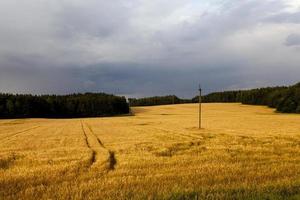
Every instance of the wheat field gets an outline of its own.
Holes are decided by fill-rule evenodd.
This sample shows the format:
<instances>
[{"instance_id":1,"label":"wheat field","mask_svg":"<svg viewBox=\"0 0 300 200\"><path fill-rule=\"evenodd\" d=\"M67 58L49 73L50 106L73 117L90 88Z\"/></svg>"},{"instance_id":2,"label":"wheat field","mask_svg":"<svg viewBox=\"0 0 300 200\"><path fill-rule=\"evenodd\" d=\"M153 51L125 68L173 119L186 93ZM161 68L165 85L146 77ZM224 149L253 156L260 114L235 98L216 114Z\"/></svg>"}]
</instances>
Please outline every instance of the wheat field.
<instances>
[{"instance_id":1,"label":"wheat field","mask_svg":"<svg viewBox=\"0 0 300 200\"><path fill-rule=\"evenodd\" d=\"M0 199L300 199L300 115L275 113L274 110L261 106L249 106L238 104L203 104L203 129L197 130L198 104L185 104L163 106L133 108L134 116L128 116L105 118L70 119L30 119L0 120Z\"/></svg>"}]
</instances>

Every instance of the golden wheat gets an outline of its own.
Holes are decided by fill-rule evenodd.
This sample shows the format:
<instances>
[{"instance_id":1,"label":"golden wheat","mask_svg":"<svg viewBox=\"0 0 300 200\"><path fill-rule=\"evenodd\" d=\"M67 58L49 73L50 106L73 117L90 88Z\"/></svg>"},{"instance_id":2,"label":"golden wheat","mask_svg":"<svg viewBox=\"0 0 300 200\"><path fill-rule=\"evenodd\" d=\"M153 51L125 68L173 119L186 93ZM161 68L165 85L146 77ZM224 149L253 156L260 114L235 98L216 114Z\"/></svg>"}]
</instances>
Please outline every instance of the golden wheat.
<instances>
[{"instance_id":1,"label":"golden wheat","mask_svg":"<svg viewBox=\"0 0 300 200\"><path fill-rule=\"evenodd\" d=\"M104 118L74 119L36 119L0 120L0 199L193 199L197 198L216 199L287 199L300 199L300 115L286 114L279 114L270 109L260 106L249 106L238 104L204 104L203 123L204 129L198 130L197 125L197 104L188 104L178 105L134 108L135 116Z\"/></svg>"}]
</instances>

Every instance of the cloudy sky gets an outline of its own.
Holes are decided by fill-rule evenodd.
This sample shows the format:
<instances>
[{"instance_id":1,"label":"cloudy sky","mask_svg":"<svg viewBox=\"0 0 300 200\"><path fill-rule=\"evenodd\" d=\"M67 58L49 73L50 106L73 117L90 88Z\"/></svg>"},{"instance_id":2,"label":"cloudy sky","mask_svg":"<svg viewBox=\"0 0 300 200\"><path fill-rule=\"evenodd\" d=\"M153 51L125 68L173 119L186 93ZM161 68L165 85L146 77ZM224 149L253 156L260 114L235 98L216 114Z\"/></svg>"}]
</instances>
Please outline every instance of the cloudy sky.
<instances>
[{"instance_id":1,"label":"cloudy sky","mask_svg":"<svg viewBox=\"0 0 300 200\"><path fill-rule=\"evenodd\" d=\"M300 0L153 0L25 0L0 0L0 92L45 94L50 93L62 94L77 92L104 92L137 97L156 95L175 94L181 97L192 97L196 94L198 82L202 84L206 93L214 91L249 88L265 86L291 84L300 81Z\"/></svg>"}]
</instances>

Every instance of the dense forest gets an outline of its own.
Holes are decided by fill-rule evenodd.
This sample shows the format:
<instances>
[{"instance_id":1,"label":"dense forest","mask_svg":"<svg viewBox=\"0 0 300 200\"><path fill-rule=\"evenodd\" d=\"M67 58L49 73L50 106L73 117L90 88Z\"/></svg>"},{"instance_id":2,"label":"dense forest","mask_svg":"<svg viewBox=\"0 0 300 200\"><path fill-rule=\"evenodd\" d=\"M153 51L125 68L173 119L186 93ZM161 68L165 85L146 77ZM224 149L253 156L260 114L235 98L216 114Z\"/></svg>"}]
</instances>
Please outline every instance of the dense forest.
<instances>
[{"instance_id":1,"label":"dense forest","mask_svg":"<svg viewBox=\"0 0 300 200\"><path fill-rule=\"evenodd\" d=\"M29 117L33 118L37 117L58 118L88 117L108 116L120 114L124 114L129 113L129 107L126 101L126 98L102 93L86 93L84 94L60 95L44 95L40 96L32 95L20 95L4 94L0 94L0 118L25 118Z\"/></svg>"},{"instance_id":2,"label":"dense forest","mask_svg":"<svg viewBox=\"0 0 300 200\"><path fill-rule=\"evenodd\" d=\"M244 104L255 105L265 105L277 109L277 111L287 113L300 113L300 83L292 86L286 87L271 87L255 89L234 91L217 92L206 95L202 97L203 102L207 103L214 102L240 102ZM199 95L190 100L182 100L175 96L165 96L161 97L153 97L137 99L130 99L130 106L142 106L163 105L170 104L189 103L193 102L194 103L198 102Z\"/></svg>"},{"instance_id":3,"label":"dense forest","mask_svg":"<svg viewBox=\"0 0 300 200\"><path fill-rule=\"evenodd\" d=\"M213 93L207 95L203 97L203 102L240 102L244 104L255 105L265 105L276 109L277 111L287 113L300 113L300 83L292 86L286 87L271 87L248 90L234 91L229 91ZM198 95L191 100L194 102L198 102Z\"/></svg>"},{"instance_id":4,"label":"dense forest","mask_svg":"<svg viewBox=\"0 0 300 200\"><path fill-rule=\"evenodd\" d=\"M87 93L83 94L61 95L24 95L0 94L0 118L22 118L33 117L61 118L84 117L110 116L120 114L125 114L129 113L129 107L125 97L121 97L100 93ZM207 103L214 102L240 102L244 104L257 105L265 105L276 109L277 111L287 113L300 113L300 83L287 87L271 87L248 90L217 92L203 96L203 102ZM149 106L188 103L194 103L198 102L198 95L192 99L181 99L174 95L169 95L167 96L158 96L138 99L134 98L130 98L129 101L130 106Z\"/></svg>"},{"instance_id":5,"label":"dense forest","mask_svg":"<svg viewBox=\"0 0 300 200\"><path fill-rule=\"evenodd\" d=\"M193 100L185 99L181 99L174 95L170 95L166 96L159 96L142 98L138 99L134 98L129 98L129 102L130 106L150 106L161 105L176 104L187 103L191 103L192 101Z\"/></svg>"}]
</instances>

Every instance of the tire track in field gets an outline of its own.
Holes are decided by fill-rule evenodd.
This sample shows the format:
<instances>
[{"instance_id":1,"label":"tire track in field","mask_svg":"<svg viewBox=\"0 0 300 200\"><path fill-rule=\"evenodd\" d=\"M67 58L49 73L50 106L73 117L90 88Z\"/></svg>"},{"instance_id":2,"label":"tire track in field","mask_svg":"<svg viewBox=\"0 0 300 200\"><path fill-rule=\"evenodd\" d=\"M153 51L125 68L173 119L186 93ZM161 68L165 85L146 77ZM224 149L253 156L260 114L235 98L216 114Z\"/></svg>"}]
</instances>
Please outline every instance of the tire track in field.
<instances>
[{"instance_id":1,"label":"tire track in field","mask_svg":"<svg viewBox=\"0 0 300 200\"><path fill-rule=\"evenodd\" d=\"M103 143L99 138L94 132L91 127L87 122L86 125L90 131L94 136L97 140L98 144L102 147L108 152L109 156L107 160L108 164L107 169L110 170L114 170L115 168L115 164L116 166L117 162L115 155L115 152L105 147Z\"/></svg>"},{"instance_id":2,"label":"tire track in field","mask_svg":"<svg viewBox=\"0 0 300 200\"><path fill-rule=\"evenodd\" d=\"M97 140L98 144L102 147L105 148L104 144L102 142L96 135L89 124L87 123L85 123L89 130Z\"/></svg>"},{"instance_id":3,"label":"tire track in field","mask_svg":"<svg viewBox=\"0 0 300 200\"><path fill-rule=\"evenodd\" d=\"M16 136L20 134L22 134L29 131L39 128L41 126L36 126L34 127L20 131L13 133L7 136L1 138L0 141L5 141L3 140L8 139Z\"/></svg>"},{"instance_id":4,"label":"tire track in field","mask_svg":"<svg viewBox=\"0 0 300 200\"><path fill-rule=\"evenodd\" d=\"M91 168L95 163L101 162L100 164L101 165L105 165L105 168L107 171L114 170L117 162L115 155L115 152L111 150L106 148L101 140L97 136L92 129L90 125L85 122L81 121L81 126L84 136L87 147L92 151L91 156L89 160L89 168ZM101 161L101 156L103 155L107 155L104 160Z\"/></svg>"},{"instance_id":5,"label":"tire track in field","mask_svg":"<svg viewBox=\"0 0 300 200\"><path fill-rule=\"evenodd\" d=\"M87 167L91 167L96 161L96 153L95 149L93 149L90 143L86 132L84 128L83 122L81 120L81 124L82 132L83 132L86 145L91 151L91 153L92 151L91 156L89 160L89 164L88 162L89 166Z\"/></svg>"}]
</instances>

